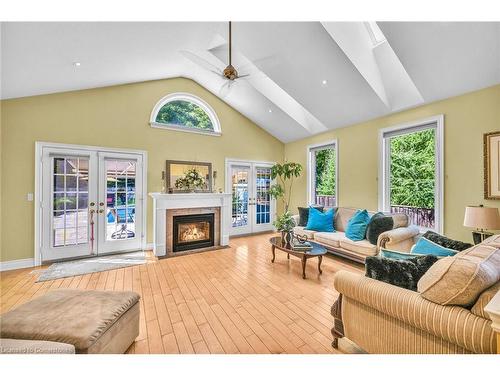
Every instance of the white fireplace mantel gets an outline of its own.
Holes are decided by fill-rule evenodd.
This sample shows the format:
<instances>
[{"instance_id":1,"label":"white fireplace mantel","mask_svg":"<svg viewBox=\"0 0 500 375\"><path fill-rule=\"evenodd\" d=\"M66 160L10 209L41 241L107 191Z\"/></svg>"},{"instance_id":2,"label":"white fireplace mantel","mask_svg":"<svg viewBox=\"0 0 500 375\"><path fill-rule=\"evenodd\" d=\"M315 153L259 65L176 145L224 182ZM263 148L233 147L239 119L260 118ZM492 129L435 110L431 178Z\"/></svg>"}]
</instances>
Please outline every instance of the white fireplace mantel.
<instances>
[{"instance_id":1,"label":"white fireplace mantel","mask_svg":"<svg viewBox=\"0 0 500 375\"><path fill-rule=\"evenodd\" d=\"M173 209L193 208L216 207L220 207L220 246L226 246L229 242L229 234L231 223L231 193L190 193L168 194L153 192L148 194L153 200L153 231L154 237L153 248L155 256L166 256L166 210Z\"/></svg>"}]
</instances>

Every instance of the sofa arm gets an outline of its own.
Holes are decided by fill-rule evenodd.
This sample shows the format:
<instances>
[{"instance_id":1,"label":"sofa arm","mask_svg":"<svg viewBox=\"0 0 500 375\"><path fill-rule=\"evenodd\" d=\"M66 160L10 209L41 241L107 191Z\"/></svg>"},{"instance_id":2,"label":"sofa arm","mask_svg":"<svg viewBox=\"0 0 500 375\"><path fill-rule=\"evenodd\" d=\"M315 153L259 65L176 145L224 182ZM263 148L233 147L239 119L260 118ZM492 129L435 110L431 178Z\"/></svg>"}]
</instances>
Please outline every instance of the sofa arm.
<instances>
[{"instance_id":1,"label":"sofa arm","mask_svg":"<svg viewBox=\"0 0 500 375\"><path fill-rule=\"evenodd\" d=\"M413 238L420 234L418 227L412 225L407 227L401 227L384 232L380 234L378 239L377 244L378 249L384 248L396 250L404 252L409 252L415 242Z\"/></svg>"},{"instance_id":2,"label":"sofa arm","mask_svg":"<svg viewBox=\"0 0 500 375\"><path fill-rule=\"evenodd\" d=\"M343 305L351 299L409 325L465 348L470 351L480 353L490 353L495 350L496 340L490 321L472 314L469 310L458 306L442 306L424 299L419 293L398 287L357 274L346 271L338 271L334 278L334 288L343 295ZM344 327L347 327L346 319L357 319L351 316L347 317L343 316ZM347 329L345 337L349 337Z\"/></svg>"}]
</instances>

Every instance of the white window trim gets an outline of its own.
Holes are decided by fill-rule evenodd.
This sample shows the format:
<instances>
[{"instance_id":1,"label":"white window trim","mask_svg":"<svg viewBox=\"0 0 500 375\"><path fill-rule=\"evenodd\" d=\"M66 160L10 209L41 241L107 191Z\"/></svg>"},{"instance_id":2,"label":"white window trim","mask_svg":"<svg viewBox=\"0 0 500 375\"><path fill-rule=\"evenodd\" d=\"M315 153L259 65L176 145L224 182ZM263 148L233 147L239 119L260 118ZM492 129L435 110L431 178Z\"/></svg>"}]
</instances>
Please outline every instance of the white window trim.
<instances>
[{"instance_id":1,"label":"white window trim","mask_svg":"<svg viewBox=\"0 0 500 375\"><path fill-rule=\"evenodd\" d=\"M442 234L444 231L444 137L444 114L438 115L381 129L379 131L378 191L378 207L379 211L386 211L390 205L389 191L386 189L389 185L389 175L387 172L389 167L387 155L388 151L384 136L385 133L401 130L409 129L415 127L436 124L436 169L435 178L436 182L435 203L435 226L434 230ZM421 231L424 231L431 228L421 228Z\"/></svg>"},{"instance_id":2,"label":"white window trim","mask_svg":"<svg viewBox=\"0 0 500 375\"><path fill-rule=\"evenodd\" d=\"M335 150L336 161L335 186L335 190L336 206L339 206L339 182L338 178L339 174L339 158L338 139L332 139L324 142L313 144L307 146L307 156L306 154L307 162L307 185L306 198L307 206L316 203L312 201L312 189L314 184L313 179L314 174L311 168L311 161L312 163L311 152L312 150L317 148L330 146L334 146Z\"/></svg>"},{"instance_id":3,"label":"white window trim","mask_svg":"<svg viewBox=\"0 0 500 375\"><path fill-rule=\"evenodd\" d=\"M221 136L221 129L220 122L214 110L205 101L198 97L189 93L179 92L177 93L173 93L165 96L158 101L151 112L150 121L150 126L154 128L201 134L213 136ZM178 100L190 102L202 108L208 116L213 125L214 130L206 130L188 127L176 124L165 124L156 122L156 118L161 108L170 102Z\"/></svg>"},{"instance_id":4,"label":"white window trim","mask_svg":"<svg viewBox=\"0 0 500 375\"><path fill-rule=\"evenodd\" d=\"M141 244L143 250L149 249L146 242L147 228L147 186L148 164L148 151L133 149L114 148L95 146L81 145L35 141L35 183L34 206L34 226L35 230L34 241L34 266L40 266L42 263L41 255L42 225L42 191L43 187L42 182L42 170L43 150L46 148L51 148L63 150L68 149L76 149L115 153L123 153L138 154L142 156L143 164L143 195L142 193L143 209L142 217L143 223L143 230Z\"/></svg>"}]
</instances>

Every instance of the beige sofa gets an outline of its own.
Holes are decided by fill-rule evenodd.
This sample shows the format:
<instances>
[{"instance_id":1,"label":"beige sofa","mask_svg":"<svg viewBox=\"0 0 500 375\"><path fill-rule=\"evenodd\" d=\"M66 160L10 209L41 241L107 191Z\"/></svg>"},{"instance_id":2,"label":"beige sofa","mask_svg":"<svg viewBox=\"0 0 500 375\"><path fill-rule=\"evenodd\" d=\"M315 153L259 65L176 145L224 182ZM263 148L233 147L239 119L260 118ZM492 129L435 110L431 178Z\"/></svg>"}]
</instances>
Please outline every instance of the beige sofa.
<instances>
[{"instance_id":1,"label":"beige sofa","mask_svg":"<svg viewBox=\"0 0 500 375\"><path fill-rule=\"evenodd\" d=\"M487 307L496 294L500 294L500 235L451 257L440 259L422 277L418 284L418 292L405 289L357 274L345 271L336 272L334 279L334 287L340 294L331 311L335 319L332 334L334 338L332 346L337 347L339 339L345 337L369 353L427 354L438 353L448 354L457 353L496 353L498 337L492 327L491 316Z\"/></svg>"},{"instance_id":2,"label":"beige sofa","mask_svg":"<svg viewBox=\"0 0 500 375\"><path fill-rule=\"evenodd\" d=\"M338 207L335 213L334 222L335 232L318 232L307 230L301 226L294 227L294 233L300 235L307 235L308 239L321 244L330 252L356 261L364 263L365 257L370 256L377 255L380 247L382 246L389 249L393 249L403 251L411 249L419 232L417 226L408 226L408 217L404 214L386 214L393 216L395 229L382 233L379 237L377 246L372 244L367 240L357 241L350 240L345 236L345 232L348 222L357 210L356 208ZM297 214L294 218L296 223L300 222ZM371 216L375 212L370 212Z\"/></svg>"}]
</instances>

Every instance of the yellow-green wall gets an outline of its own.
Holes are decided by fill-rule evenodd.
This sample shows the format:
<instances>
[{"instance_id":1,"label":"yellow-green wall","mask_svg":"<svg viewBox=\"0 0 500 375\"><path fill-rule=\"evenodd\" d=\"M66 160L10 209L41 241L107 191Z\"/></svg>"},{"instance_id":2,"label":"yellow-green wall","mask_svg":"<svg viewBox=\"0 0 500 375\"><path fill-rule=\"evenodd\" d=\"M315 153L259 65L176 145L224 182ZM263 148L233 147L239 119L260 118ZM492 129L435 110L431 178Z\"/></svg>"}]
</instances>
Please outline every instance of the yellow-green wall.
<instances>
[{"instance_id":1,"label":"yellow-green wall","mask_svg":"<svg viewBox=\"0 0 500 375\"><path fill-rule=\"evenodd\" d=\"M124 148L142 149L148 151L148 191L159 191L162 187L160 177L166 159L210 161L218 172L217 188L224 186L224 161L225 157L258 160L280 161L284 158L306 165L306 149L308 145L336 138L339 144L339 203L343 206L365 207L372 210L377 210L378 194L378 129L439 114L445 114L445 211L444 224L445 234L455 238L470 241L470 230L462 226L464 207L470 204L483 204L500 208L500 201L483 200L483 133L500 130L500 85L325 133L285 145L191 80L178 78L64 93L0 101L1 126L0 133L1 154L0 173L0 242L1 246L0 262L33 257L33 202L26 201L26 193L34 191L34 147L36 141L54 142ZM150 128L148 121L153 105L162 97L173 92L190 92L200 97L210 104L218 114L222 128L222 137L215 137ZM291 207L305 204L306 198L306 172L295 184ZM152 205L148 203L148 242L152 241Z\"/></svg>"},{"instance_id":2,"label":"yellow-green wall","mask_svg":"<svg viewBox=\"0 0 500 375\"><path fill-rule=\"evenodd\" d=\"M34 153L36 141L42 141L147 150L148 154L148 191L161 191L161 172L165 167L165 160L170 159L208 161L212 162L214 170L218 171L216 187L224 188L225 157L267 161L281 161L284 153L284 144L276 139L196 83L187 79L177 78L87 90L1 101L1 204L1 248L0 261L33 258L34 226L33 202L26 201L26 193L34 191ZM222 135L217 137L150 128L149 119L153 107L160 98L172 92L189 92L205 100L217 112L222 128ZM152 242L152 203L148 201L148 242Z\"/></svg>"},{"instance_id":3,"label":"yellow-green wall","mask_svg":"<svg viewBox=\"0 0 500 375\"><path fill-rule=\"evenodd\" d=\"M337 138L339 146L339 204L343 206L362 207L376 211L378 203L378 129L444 113L444 167L445 171L444 188L444 233L453 238L471 241L470 229L463 227L464 206L481 204L500 208L500 200L483 200L483 133L500 130L500 84L493 87L426 105L348 127L324 133L285 145L285 159L306 165L306 146ZM306 172L302 177L298 180L293 194L291 207L306 204Z\"/></svg>"}]
</instances>

